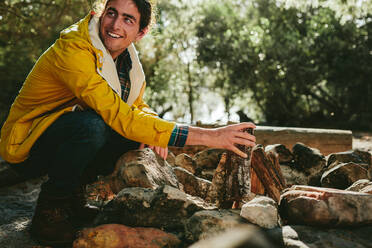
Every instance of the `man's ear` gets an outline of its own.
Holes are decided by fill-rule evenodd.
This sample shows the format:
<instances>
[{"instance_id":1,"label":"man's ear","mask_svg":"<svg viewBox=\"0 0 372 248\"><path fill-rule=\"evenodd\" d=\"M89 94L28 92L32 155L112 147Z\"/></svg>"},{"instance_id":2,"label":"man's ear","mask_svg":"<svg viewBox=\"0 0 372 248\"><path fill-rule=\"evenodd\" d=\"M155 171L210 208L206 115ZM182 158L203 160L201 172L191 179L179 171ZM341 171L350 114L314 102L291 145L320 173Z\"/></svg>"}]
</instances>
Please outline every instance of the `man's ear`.
<instances>
[{"instance_id":1,"label":"man's ear","mask_svg":"<svg viewBox=\"0 0 372 248\"><path fill-rule=\"evenodd\" d=\"M142 39L149 31L149 27L146 27L144 28L140 31L138 33L135 41L138 41Z\"/></svg>"}]
</instances>

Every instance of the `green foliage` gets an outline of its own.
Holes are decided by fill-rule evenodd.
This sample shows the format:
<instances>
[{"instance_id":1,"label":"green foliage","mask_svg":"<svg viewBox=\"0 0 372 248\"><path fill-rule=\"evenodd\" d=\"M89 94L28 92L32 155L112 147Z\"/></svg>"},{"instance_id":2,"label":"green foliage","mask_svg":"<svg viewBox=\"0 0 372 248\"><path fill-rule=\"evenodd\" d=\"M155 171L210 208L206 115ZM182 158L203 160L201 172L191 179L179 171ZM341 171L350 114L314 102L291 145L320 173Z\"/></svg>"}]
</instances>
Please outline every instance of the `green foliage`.
<instances>
[{"instance_id":1,"label":"green foliage","mask_svg":"<svg viewBox=\"0 0 372 248\"><path fill-rule=\"evenodd\" d=\"M34 1L26 0L8 0L0 2L0 18L1 22L0 31L0 76L1 80L0 103L0 124L4 121L11 104L16 96L30 70L42 52L48 48L55 40L58 36L61 30L84 16L90 8L91 3L87 0L53 0L55 1L43 0Z\"/></svg>"},{"instance_id":2,"label":"green foliage","mask_svg":"<svg viewBox=\"0 0 372 248\"><path fill-rule=\"evenodd\" d=\"M165 118L187 122L196 121L203 106L207 105L209 110L213 110L204 94L208 89L219 95L224 102L227 115L236 107L246 111L255 108L259 121L274 125L305 126L362 129L372 129L371 93L372 63L372 2L363 0L311 0L307 1L283 0L212 0L208 1L188 0L158 0L158 23L151 35L144 38L138 45L149 88L146 94L146 100L158 113L167 114ZM42 52L53 43L62 29L82 18L88 13L93 0L5 0L0 3L0 74L1 81L0 102L0 123L3 121L10 106L28 73Z\"/></svg>"},{"instance_id":3,"label":"green foliage","mask_svg":"<svg viewBox=\"0 0 372 248\"><path fill-rule=\"evenodd\" d=\"M371 19L369 14L364 17L359 16L358 22L352 21L342 22L332 9L320 7L303 10L291 7L286 8L271 0L250 1L245 8L237 8L229 2L221 2L208 9L202 25L198 26L199 48L199 61L214 70L218 70L230 90L229 95L234 98L247 91L252 91L252 96L263 113L267 122L272 125L310 126L348 128L371 128L371 101L369 96L372 92L369 81L371 77L371 50ZM357 26L357 22L364 25ZM215 84L221 86L220 81Z\"/></svg>"},{"instance_id":4,"label":"green foliage","mask_svg":"<svg viewBox=\"0 0 372 248\"><path fill-rule=\"evenodd\" d=\"M200 17L195 14L198 7L198 1L164 1L158 2L158 8L160 11L158 17L158 26L153 32L153 36L146 37L140 42L139 47L141 51L141 58L147 78L149 89L146 93L146 101L159 113L172 109L172 119L182 121L193 122L195 114L194 108L199 97L199 90L203 83L204 78L202 70L196 60L196 52L195 28L199 21Z\"/></svg>"}]
</instances>

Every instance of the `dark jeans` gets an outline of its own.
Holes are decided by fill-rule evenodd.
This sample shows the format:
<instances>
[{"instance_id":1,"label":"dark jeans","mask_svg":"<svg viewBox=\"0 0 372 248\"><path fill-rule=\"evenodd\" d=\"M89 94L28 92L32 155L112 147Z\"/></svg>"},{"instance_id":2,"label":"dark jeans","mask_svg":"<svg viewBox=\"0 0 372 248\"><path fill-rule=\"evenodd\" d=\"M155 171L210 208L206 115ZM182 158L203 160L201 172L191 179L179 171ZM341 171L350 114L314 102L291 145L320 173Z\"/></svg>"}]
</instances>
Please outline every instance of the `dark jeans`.
<instances>
[{"instance_id":1,"label":"dark jeans","mask_svg":"<svg viewBox=\"0 0 372 248\"><path fill-rule=\"evenodd\" d=\"M47 173L49 180L42 185L42 190L61 195L70 194L76 188L92 179L97 175L107 175L112 171L118 158L124 153L130 150L138 149L139 143L124 138L109 127L98 114L91 110L80 112L72 112L64 114L49 127L39 138L32 148L29 157L25 162L13 166L20 174L24 174L30 177Z\"/></svg>"}]
</instances>

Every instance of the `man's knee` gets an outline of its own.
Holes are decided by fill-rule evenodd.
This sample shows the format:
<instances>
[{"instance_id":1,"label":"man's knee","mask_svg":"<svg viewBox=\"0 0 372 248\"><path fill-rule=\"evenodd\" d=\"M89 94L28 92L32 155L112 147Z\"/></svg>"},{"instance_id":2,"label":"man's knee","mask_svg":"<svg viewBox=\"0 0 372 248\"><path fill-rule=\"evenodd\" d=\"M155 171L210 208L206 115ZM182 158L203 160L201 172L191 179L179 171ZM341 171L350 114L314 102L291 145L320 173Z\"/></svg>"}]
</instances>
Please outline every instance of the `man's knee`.
<instances>
[{"instance_id":1,"label":"man's knee","mask_svg":"<svg viewBox=\"0 0 372 248\"><path fill-rule=\"evenodd\" d=\"M97 143L98 146L102 146L107 140L109 137L110 132L111 128L103 121L102 117L93 111L89 110L89 111L78 112L75 114L79 115L77 128L78 128L77 132L79 137L88 141Z\"/></svg>"},{"instance_id":2,"label":"man's knee","mask_svg":"<svg viewBox=\"0 0 372 248\"><path fill-rule=\"evenodd\" d=\"M56 120L45 132L42 136L39 141L42 144L47 144L51 145L54 144L59 145L62 141L69 142L77 142L86 143L94 146L101 147L108 139L111 128L105 123L100 115L91 110L79 112L70 112L63 115Z\"/></svg>"}]
</instances>

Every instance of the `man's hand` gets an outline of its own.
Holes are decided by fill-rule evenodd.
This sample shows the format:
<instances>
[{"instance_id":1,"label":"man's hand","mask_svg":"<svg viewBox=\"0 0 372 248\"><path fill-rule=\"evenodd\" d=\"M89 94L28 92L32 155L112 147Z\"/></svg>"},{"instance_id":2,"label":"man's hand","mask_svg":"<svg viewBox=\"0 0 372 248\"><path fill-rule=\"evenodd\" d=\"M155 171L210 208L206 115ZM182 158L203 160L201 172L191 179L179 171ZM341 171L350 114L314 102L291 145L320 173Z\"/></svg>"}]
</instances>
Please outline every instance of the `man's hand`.
<instances>
[{"instance_id":1,"label":"man's hand","mask_svg":"<svg viewBox=\"0 0 372 248\"><path fill-rule=\"evenodd\" d=\"M142 143L141 144L139 148L139 149L143 149L143 148L147 147L151 149L161 156L164 160L166 160L168 153L168 147L164 148L163 147L147 145Z\"/></svg>"},{"instance_id":2,"label":"man's hand","mask_svg":"<svg viewBox=\"0 0 372 248\"><path fill-rule=\"evenodd\" d=\"M189 133L186 141L186 145L204 145L209 147L225 149L230 150L234 152L240 156L246 158L247 154L239 150L236 146L238 144L252 147L255 145L256 137L241 130L248 128L257 128L253 123L241 123L218 128L211 129L194 127L189 126Z\"/></svg>"}]
</instances>

